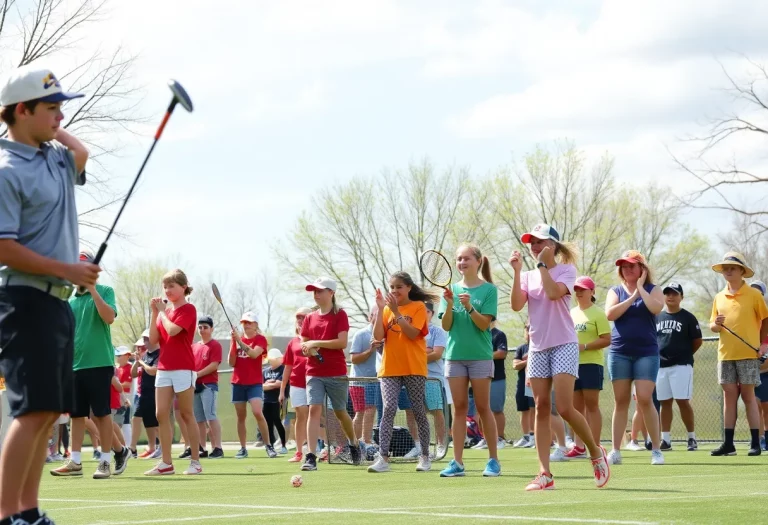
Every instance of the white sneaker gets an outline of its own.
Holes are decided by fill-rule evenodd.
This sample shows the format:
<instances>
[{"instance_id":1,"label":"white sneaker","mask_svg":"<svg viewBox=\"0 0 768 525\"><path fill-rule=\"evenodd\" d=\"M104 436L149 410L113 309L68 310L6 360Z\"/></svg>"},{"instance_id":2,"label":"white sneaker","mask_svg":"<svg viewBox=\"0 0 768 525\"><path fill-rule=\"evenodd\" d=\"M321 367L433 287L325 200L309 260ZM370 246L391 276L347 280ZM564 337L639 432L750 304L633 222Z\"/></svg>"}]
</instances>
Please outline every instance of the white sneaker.
<instances>
[{"instance_id":1,"label":"white sneaker","mask_svg":"<svg viewBox=\"0 0 768 525\"><path fill-rule=\"evenodd\" d=\"M608 464L611 465L618 465L622 463L622 459L621 454L618 450L613 449L608 455L607 460Z\"/></svg>"},{"instance_id":2,"label":"white sneaker","mask_svg":"<svg viewBox=\"0 0 768 525\"><path fill-rule=\"evenodd\" d=\"M423 456L420 456L418 462L416 469L417 472L426 472L430 470L431 470L431 461L427 458Z\"/></svg>"},{"instance_id":3,"label":"white sneaker","mask_svg":"<svg viewBox=\"0 0 768 525\"><path fill-rule=\"evenodd\" d=\"M201 465L199 461L192 460L189 466L182 474L189 475L197 475L202 473L202 469Z\"/></svg>"},{"instance_id":4,"label":"white sneaker","mask_svg":"<svg viewBox=\"0 0 768 525\"><path fill-rule=\"evenodd\" d=\"M404 455L405 460L406 459L414 459L422 455L420 444L416 444L409 452Z\"/></svg>"},{"instance_id":5,"label":"white sneaker","mask_svg":"<svg viewBox=\"0 0 768 525\"><path fill-rule=\"evenodd\" d=\"M94 471L93 478L96 479L105 479L111 477L111 472L110 463L106 461L100 461L95 472Z\"/></svg>"},{"instance_id":6,"label":"white sneaker","mask_svg":"<svg viewBox=\"0 0 768 525\"><path fill-rule=\"evenodd\" d=\"M566 452L562 447L557 447L554 451L550 456L550 462L562 462L567 461L570 459L566 456Z\"/></svg>"},{"instance_id":7,"label":"white sneaker","mask_svg":"<svg viewBox=\"0 0 768 525\"><path fill-rule=\"evenodd\" d=\"M391 471L390 463L386 461L379 455L376 460L372 465L368 467L367 471L370 473L382 473Z\"/></svg>"},{"instance_id":8,"label":"white sneaker","mask_svg":"<svg viewBox=\"0 0 768 525\"><path fill-rule=\"evenodd\" d=\"M575 443L572 437L567 435L566 436L566 448L569 449L573 448L574 445L575 447Z\"/></svg>"},{"instance_id":9,"label":"white sneaker","mask_svg":"<svg viewBox=\"0 0 768 525\"><path fill-rule=\"evenodd\" d=\"M522 448L526 447L529 441L527 434L513 444L513 448Z\"/></svg>"},{"instance_id":10,"label":"white sneaker","mask_svg":"<svg viewBox=\"0 0 768 525\"><path fill-rule=\"evenodd\" d=\"M435 458L440 459L444 458L447 454L447 449L448 448L443 445L438 445L436 449L435 456Z\"/></svg>"},{"instance_id":11,"label":"white sneaker","mask_svg":"<svg viewBox=\"0 0 768 525\"><path fill-rule=\"evenodd\" d=\"M477 444L470 448L477 450L486 449L488 449L487 444L485 439L481 439Z\"/></svg>"},{"instance_id":12,"label":"white sneaker","mask_svg":"<svg viewBox=\"0 0 768 525\"><path fill-rule=\"evenodd\" d=\"M503 438L499 437L497 441L497 449L501 449L505 448L507 443L506 442Z\"/></svg>"},{"instance_id":13,"label":"white sneaker","mask_svg":"<svg viewBox=\"0 0 768 525\"><path fill-rule=\"evenodd\" d=\"M645 450L645 446L638 444L637 440L632 440L624 446L625 450L634 451L640 451Z\"/></svg>"},{"instance_id":14,"label":"white sneaker","mask_svg":"<svg viewBox=\"0 0 768 525\"><path fill-rule=\"evenodd\" d=\"M149 457L151 459L161 459L162 457L162 451L160 447L158 445L155 450Z\"/></svg>"},{"instance_id":15,"label":"white sneaker","mask_svg":"<svg viewBox=\"0 0 768 525\"><path fill-rule=\"evenodd\" d=\"M529 437L528 439L528 443L521 448L535 448L536 444L535 443L535 438L533 437Z\"/></svg>"},{"instance_id":16,"label":"white sneaker","mask_svg":"<svg viewBox=\"0 0 768 525\"><path fill-rule=\"evenodd\" d=\"M651 453L651 465L664 465L665 462L663 453L659 450L652 450Z\"/></svg>"}]
</instances>

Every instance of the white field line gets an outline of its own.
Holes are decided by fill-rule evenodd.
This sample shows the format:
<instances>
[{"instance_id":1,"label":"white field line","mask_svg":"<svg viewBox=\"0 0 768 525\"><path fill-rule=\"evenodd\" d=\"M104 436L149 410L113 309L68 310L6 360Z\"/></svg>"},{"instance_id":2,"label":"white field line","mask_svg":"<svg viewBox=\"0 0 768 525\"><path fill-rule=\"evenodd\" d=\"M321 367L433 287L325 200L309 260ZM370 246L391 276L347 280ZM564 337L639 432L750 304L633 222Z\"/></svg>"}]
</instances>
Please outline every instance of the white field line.
<instances>
[{"instance_id":1,"label":"white field line","mask_svg":"<svg viewBox=\"0 0 768 525\"><path fill-rule=\"evenodd\" d=\"M294 511L264 512L252 513L230 514L225 515L221 514L215 515L180 518L176 517L174 518L143 520L117 521L104 521L94 522L88 525L124 525L143 524L166 523L176 523L180 522L205 521L262 516L291 515L314 513L314 510L302 511Z\"/></svg>"}]
</instances>

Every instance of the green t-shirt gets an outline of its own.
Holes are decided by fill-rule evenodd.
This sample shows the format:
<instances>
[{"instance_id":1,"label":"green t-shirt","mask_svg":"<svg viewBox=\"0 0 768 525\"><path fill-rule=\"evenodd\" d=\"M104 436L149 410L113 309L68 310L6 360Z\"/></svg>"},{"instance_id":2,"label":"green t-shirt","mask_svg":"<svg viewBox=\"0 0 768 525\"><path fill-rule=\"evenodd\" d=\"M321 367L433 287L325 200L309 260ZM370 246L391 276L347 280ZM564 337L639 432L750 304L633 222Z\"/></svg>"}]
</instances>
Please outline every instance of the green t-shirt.
<instances>
[{"instance_id":1,"label":"green t-shirt","mask_svg":"<svg viewBox=\"0 0 768 525\"><path fill-rule=\"evenodd\" d=\"M600 335L609 334L612 332L604 310L594 305L586 310L582 310L579 306L572 308L570 313L573 320L578 339L579 344L588 344L598 339ZM593 364L604 365L604 349L586 350L580 352L579 364Z\"/></svg>"},{"instance_id":2,"label":"green t-shirt","mask_svg":"<svg viewBox=\"0 0 768 525\"><path fill-rule=\"evenodd\" d=\"M454 295L453 320L448 336L444 359L449 360L492 360L493 349L491 332L490 327L483 332L477 327L464 307L458 300L459 293L469 293L472 306L481 314L490 315L495 320L497 315L498 307L498 291L495 285L486 282L474 288L464 288L457 284L452 284L451 289ZM448 303L443 299L441 303L438 318L442 319Z\"/></svg>"},{"instance_id":3,"label":"green t-shirt","mask_svg":"<svg viewBox=\"0 0 768 525\"><path fill-rule=\"evenodd\" d=\"M114 366L115 357L110 326L101 319L90 292L86 291L83 295L75 294L69 301L75 320L75 332L73 370L77 370L101 367ZM117 313L114 290L110 286L96 284L96 290L105 302Z\"/></svg>"}]
</instances>

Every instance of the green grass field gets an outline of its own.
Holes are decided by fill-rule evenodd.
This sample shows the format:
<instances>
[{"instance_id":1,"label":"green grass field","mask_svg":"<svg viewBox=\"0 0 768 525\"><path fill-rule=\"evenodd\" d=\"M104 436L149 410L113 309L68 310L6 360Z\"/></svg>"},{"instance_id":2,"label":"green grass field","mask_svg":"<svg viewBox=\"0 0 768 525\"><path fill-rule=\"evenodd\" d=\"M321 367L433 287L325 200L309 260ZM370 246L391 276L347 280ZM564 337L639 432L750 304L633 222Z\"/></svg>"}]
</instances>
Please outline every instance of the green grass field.
<instances>
[{"instance_id":1,"label":"green grass field","mask_svg":"<svg viewBox=\"0 0 768 525\"><path fill-rule=\"evenodd\" d=\"M335 524L356 520L366 523L390 523L402 520L421 523L493 522L635 524L667 523L688 524L752 522L762 509L761 498L768 494L765 482L768 469L768 457L749 458L743 445L736 457L710 458L708 446L694 453L678 450L666 453L666 466L650 466L649 452L623 453L624 464L613 467L611 480L604 490L595 489L588 461L582 460L552 464L557 487L554 491L527 493L522 489L538 470L534 450L506 449L499 452L504 474L496 479L480 477L486 456L480 451L466 451L467 478L441 479L437 474L447 461L435 463L431 473L416 473L414 464L397 464L389 474L368 474L363 467L321 464L317 472L303 473L304 485L298 489L290 486L290 476L299 473L297 464L287 463L286 458L267 459L262 451L253 451L248 459L203 460L204 474L198 477L176 476L159 478L145 478L141 473L152 466L150 461L132 460L122 477L96 481L90 477L97 463L84 462L84 478L54 478L45 473L41 490L42 506L58 524L118 525L160 523L303 523ZM177 470L187 465L185 461L177 460Z\"/></svg>"}]
</instances>

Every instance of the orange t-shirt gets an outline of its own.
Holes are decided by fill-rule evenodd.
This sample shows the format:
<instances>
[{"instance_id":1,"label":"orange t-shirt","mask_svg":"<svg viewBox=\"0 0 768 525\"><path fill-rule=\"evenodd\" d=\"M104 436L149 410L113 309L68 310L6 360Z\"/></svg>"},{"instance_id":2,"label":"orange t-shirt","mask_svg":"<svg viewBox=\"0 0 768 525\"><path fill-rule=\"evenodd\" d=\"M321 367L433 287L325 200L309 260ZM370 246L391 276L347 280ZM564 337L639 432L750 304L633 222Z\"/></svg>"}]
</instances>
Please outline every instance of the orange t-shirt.
<instances>
[{"instance_id":1,"label":"orange t-shirt","mask_svg":"<svg viewBox=\"0 0 768 525\"><path fill-rule=\"evenodd\" d=\"M388 306L383 309L382 321L385 331L384 349L379 377L405 376L410 375L427 376L427 366L426 339L428 332L426 308L422 301L414 301L399 308L400 314L413 326L421 331L415 339L409 339L395 321L396 318Z\"/></svg>"}]
</instances>

